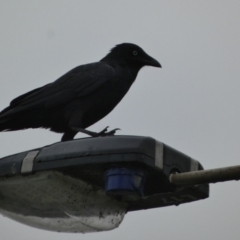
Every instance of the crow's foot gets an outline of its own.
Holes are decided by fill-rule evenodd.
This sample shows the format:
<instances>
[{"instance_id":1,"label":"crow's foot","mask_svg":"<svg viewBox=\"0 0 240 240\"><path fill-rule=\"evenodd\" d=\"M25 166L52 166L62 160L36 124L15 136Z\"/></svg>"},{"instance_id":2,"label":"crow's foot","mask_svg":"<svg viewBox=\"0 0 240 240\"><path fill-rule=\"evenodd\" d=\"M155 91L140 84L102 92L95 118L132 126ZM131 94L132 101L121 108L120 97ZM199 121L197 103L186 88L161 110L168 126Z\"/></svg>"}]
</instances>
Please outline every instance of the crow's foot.
<instances>
[{"instance_id":1,"label":"crow's foot","mask_svg":"<svg viewBox=\"0 0 240 240\"><path fill-rule=\"evenodd\" d=\"M103 129L103 130L98 133L95 133L97 134L93 137L98 137L111 136L115 135L116 131L121 129L119 128L117 128L112 130L108 132L107 130L109 127L108 125L107 127Z\"/></svg>"},{"instance_id":2,"label":"crow's foot","mask_svg":"<svg viewBox=\"0 0 240 240\"><path fill-rule=\"evenodd\" d=\"M118 128L114 129L108 132L107 129L109 128L108 126L101 131L97 133L98 132L93 132L85 129L79 128L72 128L73 132L74 130L76 135L77 132L81 132L86 134L92 137L97 137L112 136L116 133L117 130L121 130ZM62 142L63 141L65 140L66 142L65 138L62 138Z\"/></svg>"}]
</instances>

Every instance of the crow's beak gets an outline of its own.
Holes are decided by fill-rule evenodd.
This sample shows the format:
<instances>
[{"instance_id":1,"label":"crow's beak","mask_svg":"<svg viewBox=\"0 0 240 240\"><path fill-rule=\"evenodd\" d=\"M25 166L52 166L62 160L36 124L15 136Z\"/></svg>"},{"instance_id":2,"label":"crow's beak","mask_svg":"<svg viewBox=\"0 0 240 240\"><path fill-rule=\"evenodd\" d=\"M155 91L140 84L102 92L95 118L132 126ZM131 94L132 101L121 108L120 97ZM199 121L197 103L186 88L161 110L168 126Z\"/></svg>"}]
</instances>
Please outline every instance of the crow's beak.
<instances>
[{"instance_id":1,"label":"crow's beak","mask_svg":"<svg viewBox=\"0 0 240 240\"><path fill-rule=\"evenodd\" d=\"M150 66L162 68L161 64L159 62L153 58L152 58L148 65Z\"/></svg>"},{"instance_id":2,"label":"crow's beak","mask_svg":"<svg viewBox=\"0 0 240 240\"><path fill-rule=\"evenodd\" d=\"M161 64L156 60L150 56L146 54L144 57L144 59L142 59L142 62L146 65L156 67L162 68Z\"/></svg>"}]
</instances>

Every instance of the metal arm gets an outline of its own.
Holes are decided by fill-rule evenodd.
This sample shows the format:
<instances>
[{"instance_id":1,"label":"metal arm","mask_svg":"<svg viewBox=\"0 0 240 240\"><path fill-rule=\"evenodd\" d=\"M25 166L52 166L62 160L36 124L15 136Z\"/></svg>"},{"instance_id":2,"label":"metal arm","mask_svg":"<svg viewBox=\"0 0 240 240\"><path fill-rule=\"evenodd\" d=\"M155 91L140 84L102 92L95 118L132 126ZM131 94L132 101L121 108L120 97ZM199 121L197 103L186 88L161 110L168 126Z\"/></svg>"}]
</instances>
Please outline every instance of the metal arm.
<instances>
[{"instance_id":1,"label":"metal arm","mask_svg":"<svg viewBox=\"0 0 240 240\"><path fill-rule=\"evenodd\" d=\"M177 185L192 185L208 183L225 182L223 181L239 180L240 178L240 165L236 166L234 166L221 168L205 170L196 171L183 173L175 173L170 175L169 178L170 182Z\"/></svg>"}]
</instances>

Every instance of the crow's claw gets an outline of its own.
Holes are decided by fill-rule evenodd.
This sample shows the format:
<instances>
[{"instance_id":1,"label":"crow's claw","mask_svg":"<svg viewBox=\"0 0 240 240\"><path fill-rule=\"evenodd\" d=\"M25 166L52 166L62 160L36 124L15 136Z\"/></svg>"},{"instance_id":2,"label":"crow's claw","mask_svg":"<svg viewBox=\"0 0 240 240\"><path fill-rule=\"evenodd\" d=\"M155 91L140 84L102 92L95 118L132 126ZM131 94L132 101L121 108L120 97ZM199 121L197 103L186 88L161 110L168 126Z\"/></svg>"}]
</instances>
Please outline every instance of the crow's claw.
<instances>
[{"instance_id":1,"label":"crow's claw","mask_svg":"<svg viewBox=\"0 0 240 240\"><path fill-rule=\"evenodd\" d=\"M110 127L108 126L106 127L101 131L97 133L96 132L96 136L95 134L94 137L105 136L106 132L107 134L107 129Z\"/></svg>"},{"instance_id":2,"label":"crow's claw","mask_svg":"<svg viewBox=\"0 0 240 240\"><path fill-rule=\"evenodd\" d=\"M93 136L96 137L101 137L108 136L112 136L117 132L115 131L120 130L120 128L117 128L112 130L108 132L107 129L109 128L107 125L107 127L103 129L103 130L98 133L95 133L97 134Z\"/></svg>"},{"instance_id":3,"label":"crow's claw","mask_svg":"<svg viewBox=\"0 0 240 240\"><path fill-rule=\"evenodd\" d=\"M121 130L120 128L115 128L117 129L114 129L110 131L105 133L104 136L111 136L115 135L116 131Z\"/></svg>"}]
</instances>

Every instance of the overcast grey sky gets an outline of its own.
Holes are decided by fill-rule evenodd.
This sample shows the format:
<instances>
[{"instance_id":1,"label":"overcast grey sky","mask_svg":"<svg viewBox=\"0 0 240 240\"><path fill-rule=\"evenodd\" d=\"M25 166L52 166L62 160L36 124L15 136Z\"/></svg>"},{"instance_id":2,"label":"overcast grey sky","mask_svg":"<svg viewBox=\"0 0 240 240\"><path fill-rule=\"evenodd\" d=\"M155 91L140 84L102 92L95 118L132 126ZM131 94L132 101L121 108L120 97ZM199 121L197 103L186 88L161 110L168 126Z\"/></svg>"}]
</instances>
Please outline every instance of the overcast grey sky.
<instances>
[{"instance_id":1,"label":"overcast grey sky","mask_svg":"<svg viewBox=\"0 0 240 240\"><path fill-rule=\"evenodd\" d=\"M106 1L52 0L48 1L2 0L0 10L0 79L1 83L0 94L0 109L6 107L13 98L30 90L51 82L75 66L100 60L116 43L131 42L137 44L162 64L162 69L147 67L141 70L136 81L123 101L106 117L89 129L99 131L108 125L112 128L118 127L122 129L118 134L151 136L179 150L200 161L206 169L239 164L240 158L240 43L240 1L207 0L197 1L188 0L182 1ZM32 228L13 221L5 217L0 217L0 225L1 239L48 240L102 239L106 240L163 239L199 240L204 239L232 240L239 239L240 231L239 223L240 217L240 182L230 182L211 185L210 198L202 201L183 205L136 212L127 214L119 228L108 232L85 234L69 234L49 232ZM53 143L60 140L61 135L40 129L4 133L0 133L0 157ZM85 136L78 133L77 137Z\"/></svg>"}]
</instances>

